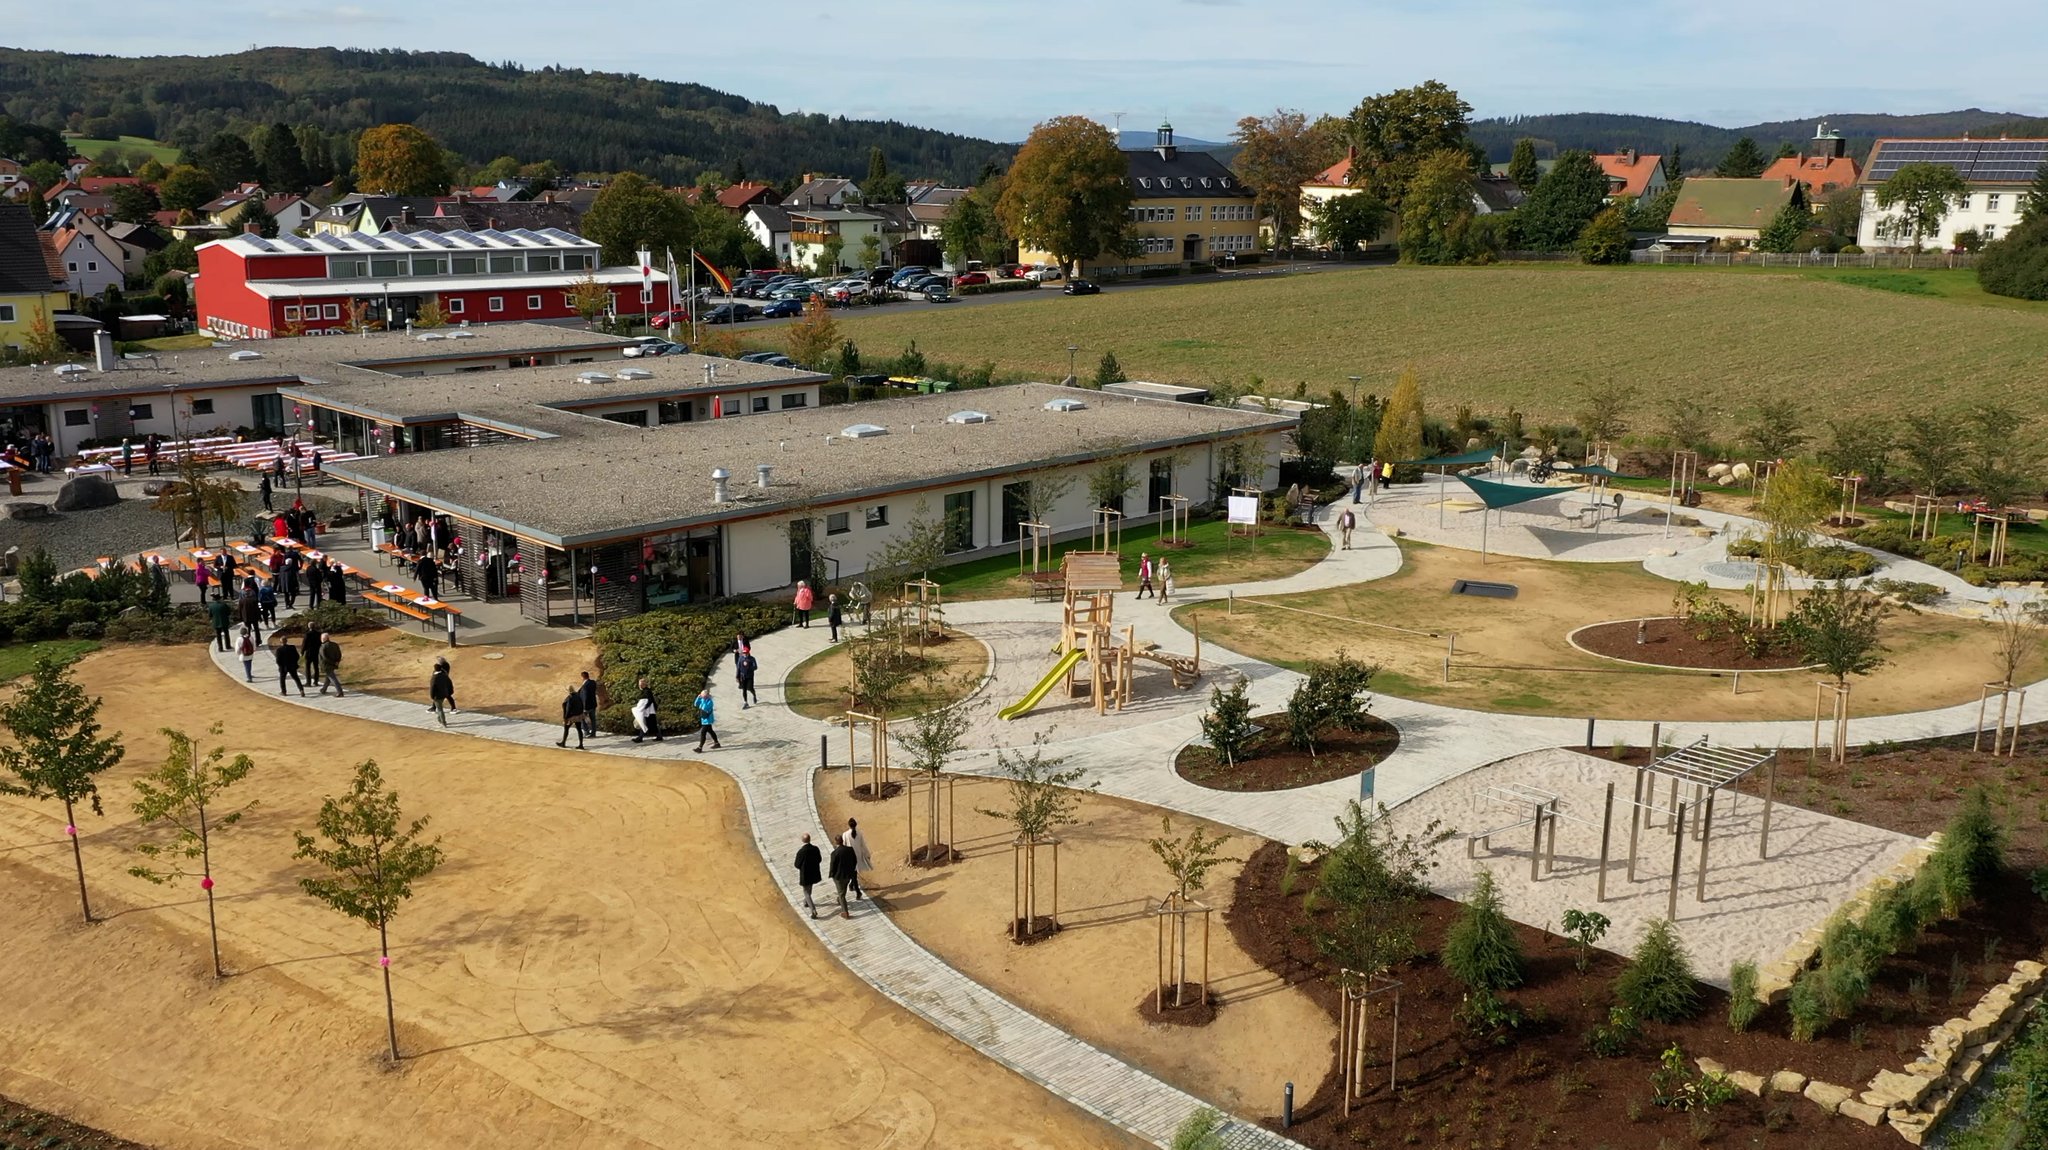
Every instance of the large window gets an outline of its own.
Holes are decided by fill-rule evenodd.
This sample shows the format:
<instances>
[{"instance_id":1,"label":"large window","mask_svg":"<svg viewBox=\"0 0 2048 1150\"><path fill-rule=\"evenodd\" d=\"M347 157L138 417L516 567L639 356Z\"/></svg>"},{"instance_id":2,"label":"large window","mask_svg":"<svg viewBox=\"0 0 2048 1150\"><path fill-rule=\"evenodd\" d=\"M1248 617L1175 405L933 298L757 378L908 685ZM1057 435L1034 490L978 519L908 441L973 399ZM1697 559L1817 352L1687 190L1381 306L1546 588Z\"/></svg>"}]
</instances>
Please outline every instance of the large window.
<instances>
[{"instance_id":1,"label":"large window","mask_svg":"<svg viewBox=\"0 0 2048 1150\"><path fill-rule=\"evenodd\" d=\"M946 540L946 550L950 553L972 550L975 546L975 492L970 490L946 495L944 501Z\"/></svg>"},{"instance_id":2,"label":"large window","mask_svg":"<svg viewBox=\"0 0 2048 1150\"><path fill-rule=\"evenodd\" d=\"M274 392L266 394L259 394L252 396L252 417L255 429L266 434L277 434L283 431L283 410L282 397Z\"/></svg>"},{"instance_id":3,"label":"large window","mask_svg":"<svg viewBox=\"0 0 2048 1150\"><path fill-rule=\"evenodd\" d=\"M559 253L549 252L528 252L526 256L526 271L533 272L555 271L561 269L561 257Z\"/></svg>"},{"instance_id":4,"label":"large window","mask_svg":"<svg viewBox=\"0 0 2048 1150\"><path fill-rule=\"evenodd\" d=\"M582 270L591 268L594 260L589 252L571 252L565 254L563 258L563 266L565 270Z\"/></svg>"},{"instance_id":5,"label":"large window","mask_svg":"<svg viewBox=\"0 0 2048 1150\"><path fill-rule=\"evenodd\" d=\"M888 504L878 504L865 509L864 518L864 526L871 529L885 527L889 523Z\"/></svg>"},{"instance_id":6,"label":"large window","mask_svg":"<svg viewBox=\"0 0 2048 1150\"><path fill-rule=\"evenodd\" d=\"M485 259L480 255L455 255L450 258L451 271L457 275L470 275L479 274L485 271Z\"/></svg>"},{"instance_id":7,"label":"large window","mask_svg":"<svg viewBox=\"0 0 2048 1150\"><path fill-rule=\"evenodd\" d=\"M519 253L492 253L489 257L489 270L492 274L513 273L522 270L522 261Z\"/></svg>"},{"instance_id":8,"label":"large window","mask_svg":"<svg viewBox=\"0 0 2048 1150\"><path fill-rule=\"evenodd\" d=\"M807 406L807 394L799 392L781 395L780 405L782 409L788 409L803 408Z\"/></svg>"},{"instance_id":9,"label":"large window","mask_svg":"<svg viewBox=\"0 0 2048 1150\"><path fill-rule=\"evenodd\" d=\"M9 304L0 304L0 323L12 323L16 322L16 310L15 305Z\"/></svg>"},{"instance_id":10,"label":"large window","mask_svg":"<svg viewBox=\"0 0 2048 1150\"><path fill-rule=\"evenodd\" d=\"M196 416L210 416L215 414L215 400L211 398L195 398L192 402L192 414Z\"/></svg>"},{"instance_id":11,"label":"large window","mask_svg":"<svg viewBox=\"0 0 2048 1150\"><path fill-rule=\"evenodd\" d=\"M133 421L147 421L153 419L153 404L139 403L130 405L129 412L129 418ZM200 414L195 403L194 414Z\"/></svg>"},{"instance_id":12,"label":"large window","mask_svg":"<svg viewBox=\"0 0 2048 1150\"><path fill-rule=\"evenodd\" d=\"M1146 509L1147 513L1157 513L1163 509L1165 496L1172 494L1173 478L1173 466L1170 459L1155 459L1150 464L1148 490Z\"/></svg>"},{"instance_id":13,"label":"large window","mask_svg":"<svg viewBox=\"0 0 2048 1150\"><path fill-rule=\"evenodd\" d=\"M646 603L650 607L715 599L722 589L719 559L720 529L712 527L648 538L642 541L642 567L646 574Z\"/></svg>"},{"instance_id":14,"label":"large window","mask_svg":"<svg viewBox=\"0 0 2048 1150\"><path fill-rule=\"evenodd\" d=\"M64 413L64 425L69 427L87 426L89 421L89 413L87 409L80 408L78 409L67 409Z\"/></svg>"},{"instance_id":15,"label":"large window","mask_svg":"<svg viewBox=\"0 0 2048 1150\"><path fill-rule=\"evenodd\" d=\"M752 413L766 413L770 411L770 398L763 395L750 397L750 404Z\"/></svg>"},{"instance_id":16,"label":"large window","mask_svg":"<svg viewBox=\"0 0 2048 1150\"><path fill-rule=\"evenodd\" d=\"M846 512L829 513L826 518L826 532L828 536L844 534L850 532L850 514Z\"/></svg>"},{"instance_id":17,"label":"large window","mask_svg":"<svg viewBox=\"0 0 2048 1150\"><path fill-rule=\"evenodd\" d=\"M370 260L370 274L374 277L398 277L407 276L410 271L410 260L404 257L375 257Z\"/></svg>"},{"instance_id":18,"label":"large window","mask_svg":"<svg viewBox=\"0 0 2048 1150\"><path fill-rule=\"evenodd\" d=\"M434 276L447 274L449 267L448 257L436 255L417 255L412 258L412 275L417 276Z\"/></svg>"},{"instance_id":19,"label":"large window","mask_svg":"<svg viewBox=\"0 0 2048 1150\"><path fill-rule=\"evenodd\" d=\"M367 258L358 256L338 256L328 258L328 278L363 278L369 275Z\"/></svg>"},{"instance_id":20,"label":"large window","mask_svg":"<svg viewBox=\"0 0 2048 1150\"><path fill-rule=\"evenodd\" d=\"M1002 542L1014 542L1022 536L1021 524L1029 519L1031 481L1026 480L1004 484L1001 495L1000 538Z\"/></svg>"}]
</instances>

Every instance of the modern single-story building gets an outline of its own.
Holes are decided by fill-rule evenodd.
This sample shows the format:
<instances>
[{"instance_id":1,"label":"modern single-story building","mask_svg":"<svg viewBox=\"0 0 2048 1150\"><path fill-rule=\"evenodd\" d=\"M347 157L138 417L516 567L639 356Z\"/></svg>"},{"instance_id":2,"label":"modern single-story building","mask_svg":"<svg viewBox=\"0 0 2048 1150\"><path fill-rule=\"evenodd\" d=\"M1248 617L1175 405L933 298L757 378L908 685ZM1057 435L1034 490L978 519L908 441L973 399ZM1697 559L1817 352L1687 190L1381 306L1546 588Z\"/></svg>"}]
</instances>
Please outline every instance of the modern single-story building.
<instances>
[{"instance_id":1,"label":"modern single-story building","mask_svg":"<svg viewBox=\"0 0 2048 1150\"><path fill-rule=\"evenodd\" d=\"M74 456L83 445L157 434L172 438L248 431L260 437L287 433L291 424L308 421L280 396L280 389L312 380L385 379L431 375L486 374L494 378L514 372L623 360L633 342L564 326L516 324L413 333L380 333L324 340L272 340L129 358L115 356L108 340L91 365L0 368L0 440L17 441L39 431L52 434L59 457Z\"/></svg>"},{"instance_id":2,"label":"modern single-story building","mask_svg":"<svg viewBox=\"0 0 2048 1150\"><path fill-rule=\"evenodd\" d=\"M583 384L556 376L500 391L468 378L452 396L445 381L349 383L290 389L292 399L396 427L438 424L440 439L467 449L413 451L333 464L328 475L361 491L374 520L389 506L402 519L428 514L449 519L468 559L491 565L507 594L516 588L525 616L550 623L618 618L664 604L775 590L821 570L828 581L851 580L872 566L884 547L921 521L944 525L950 552L962 558L1013 551L1030 516L1032 484L1055 483L1062 493L1042 514L1056 537L1084 533L1096 519L1088 478L1106 464L1123 466L1131 485L1119 500L1131 523L1151 521L1171 493L1206 502L1238 482L1271 487L1294 418L1031 383L825 408L788 403L812 381L770 368L687 389L699 357L663 357L648 364L654 377L632 382L637 395L674 391L694 400L741 386L769 400L767 410L747 417L643 427L593 415L603 404L573 405L579 386L614 391L618 381Z\"/></svg>"}]
</instances>

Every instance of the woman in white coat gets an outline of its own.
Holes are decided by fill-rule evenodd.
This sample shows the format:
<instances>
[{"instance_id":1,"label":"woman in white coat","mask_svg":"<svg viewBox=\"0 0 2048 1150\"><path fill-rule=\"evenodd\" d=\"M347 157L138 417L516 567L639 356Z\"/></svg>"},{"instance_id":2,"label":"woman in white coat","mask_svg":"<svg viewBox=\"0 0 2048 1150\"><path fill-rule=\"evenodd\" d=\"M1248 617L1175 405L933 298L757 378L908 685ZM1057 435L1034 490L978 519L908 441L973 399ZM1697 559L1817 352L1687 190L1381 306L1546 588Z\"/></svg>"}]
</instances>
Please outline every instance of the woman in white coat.
<instances>
[{"instance_id":1,"label":"woman in white coat","mask_svg":"<svg viewBox=\"0 0 2048 1150\"><path fill-rule=\"evenodd\" d=\"M854 850L856 862L856 875L851 885L856 897L864 898L865 894L860 877L871 872L874 868L872 856L865 838L859 831L856 819L850 817L847 821L848 828L841 837L843 844Z\"/></svg>"}]
</instances>

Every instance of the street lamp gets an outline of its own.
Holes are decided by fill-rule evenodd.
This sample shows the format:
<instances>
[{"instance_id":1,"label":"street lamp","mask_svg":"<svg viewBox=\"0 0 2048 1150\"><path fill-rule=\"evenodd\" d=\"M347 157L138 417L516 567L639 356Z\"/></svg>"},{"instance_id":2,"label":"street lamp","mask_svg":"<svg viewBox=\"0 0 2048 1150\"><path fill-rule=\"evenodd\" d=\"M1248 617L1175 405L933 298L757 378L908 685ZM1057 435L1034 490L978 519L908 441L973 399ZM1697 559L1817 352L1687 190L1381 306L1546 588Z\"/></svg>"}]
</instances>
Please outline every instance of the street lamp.
<instances>
[{"instance_id":1,"label":"street lamp","mask_svg":"<svg viewBox=\"0 0 2048 1150\"><path fill-rule=\"evenodd\" d=\"M1067 381L1070 386L1078 382L1075 373L1075 357L1079 349L1076 345L1069 344L1066 349L1069 355L1069 373Z\"/></svg>"}]
</instances>

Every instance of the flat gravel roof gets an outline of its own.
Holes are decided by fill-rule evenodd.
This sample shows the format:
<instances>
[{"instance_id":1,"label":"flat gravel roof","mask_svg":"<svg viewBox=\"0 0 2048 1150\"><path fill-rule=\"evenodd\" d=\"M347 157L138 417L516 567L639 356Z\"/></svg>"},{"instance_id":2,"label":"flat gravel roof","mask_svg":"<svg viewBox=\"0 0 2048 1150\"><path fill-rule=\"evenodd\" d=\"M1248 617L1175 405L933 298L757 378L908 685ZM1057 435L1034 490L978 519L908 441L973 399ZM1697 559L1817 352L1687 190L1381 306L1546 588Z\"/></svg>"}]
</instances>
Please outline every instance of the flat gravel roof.
<instances>
[{"instance_id":1,"label":"flat gravel roof","mask_svg":"<svg viewBox=\"0 0 2048 1150\"><path fill-rule=\"evenodd\" d=\"M1057 465L1290 428L1292 416L1116 396L1046 384L1017 385L647 428L607 427L601 439L577 435L328 464L331 474L371 489L428 505L557 546L578 546L871 496L877 497L994 475L1020 474ZM712 470L729 471L729 502L715 503ZM848 439L840 432L853 424L875 424L885 433ZM951 423L946 417L967 409L986 414L987 422ZM759 463L773 466L772 484L764 489L755 485ZM1053 400L1080 401L1079 410L1047 410Z\"/></svg>"}]
</instances>

